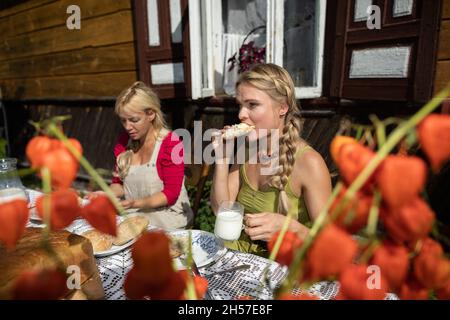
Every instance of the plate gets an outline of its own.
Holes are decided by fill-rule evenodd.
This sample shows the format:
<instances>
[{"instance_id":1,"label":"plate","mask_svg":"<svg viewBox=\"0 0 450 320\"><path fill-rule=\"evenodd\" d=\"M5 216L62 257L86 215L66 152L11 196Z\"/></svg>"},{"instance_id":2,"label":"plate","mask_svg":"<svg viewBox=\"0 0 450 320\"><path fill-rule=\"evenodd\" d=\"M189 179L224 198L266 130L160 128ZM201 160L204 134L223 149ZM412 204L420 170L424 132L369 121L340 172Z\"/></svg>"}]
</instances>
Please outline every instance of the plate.
<instances>
[{"instance_id":1,"label":"plate","mask_svg":"<svg viewBox=\"0 0 450 320\"><path fill-rule=\"evenodd\" d=\"M94 256L99 258L104 257L110 256L118 253L128 248L134 244L137 240L139 238L135 238L120 246L117 246L113 245L109 250L98 252L94 252ZM71 227L71 232L80 235L90 230L91 230L95 229L84 220L80 220L73 225ZM118 225L123 221L127 218L125 218L120 216L117 216L117 225Z\"/></svg>"},{"instance_id":2,"label":"plate","mask_svg":"<svg viewBox=\"0 0 450 320\"><path fill-rule=\"evenodd\" d=\"M189 238L189 232L193 233L192 234L192 246L193 258L198 268L204 267L216 261L224 255L227 251L222 240L218 238L213 234L205 231L197 230L183 230L179 231L166 232L171 238L183 240L187 242ZM184 266L178 257L175 261L179 269L182 269L186 267Z\"/></svg>"},{"instance_id":3,"label":"plate","mask_svg":"<svg viewBox=\"0 0 450 320\"><path fill-rule=\"evenodd\" d=\"M33 222L40 223L43 221L40 217L37 212L36 205L36 200L39 195L43 195L41 194L40 194L36 196L33 196L32 200L30 200L28 208L29 208L29 220ZM81 203L80 204L82 207L88 204L89 204L90 201L86 199L81 199Z\"/></svg>"}]
</instances>

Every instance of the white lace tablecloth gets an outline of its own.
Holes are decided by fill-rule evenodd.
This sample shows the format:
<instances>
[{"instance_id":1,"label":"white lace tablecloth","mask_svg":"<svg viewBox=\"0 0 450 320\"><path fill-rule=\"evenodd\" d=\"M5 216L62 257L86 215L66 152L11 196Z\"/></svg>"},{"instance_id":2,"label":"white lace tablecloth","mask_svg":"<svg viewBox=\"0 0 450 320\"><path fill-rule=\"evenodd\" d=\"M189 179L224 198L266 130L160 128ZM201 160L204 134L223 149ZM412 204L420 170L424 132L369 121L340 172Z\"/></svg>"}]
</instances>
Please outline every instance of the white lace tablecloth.
<instances>
[{"instance_id":1,"label":"white lace tablecloth","mask_svg":"<svg viewBox=\"0 0 450 320\"><path fill-rule=\"evenodd\" d=\"M209 287L206 299L221 300L233 300L245 296L260 300L269 300L273 299L273 292L282 282L287 275L287 268L282 266L277 263L255 255L229 250L225 254L213 263L203 268L199 268L200 273L208 280ZM123 290L123 286L126 275L132 267L133 261L131 257L131 247L113 255L96 259L105 292L105 296L107 300L127 300ZM334 299L339 291L339 284L336 282L318 282L307 291L323 300ZM210 275L217 272L230 269L244 264L252 266L248 269L217 275ZM86 221L82 219L76 221L66 229L73 232L85 225ZM264 279L264 273L267 266L269 267L268 280L262 286L261 284ZM27 226L30 227L39 227L41 223L30 221ZM398 299L395 295L389 294L386 299L391 300ZM37 193L32 193L29 197L35 199ZM293 294L298 294L302 290L295 290ZM156 230L156 228L150 226L148 230Z\"/></svg>"}]
</instances>

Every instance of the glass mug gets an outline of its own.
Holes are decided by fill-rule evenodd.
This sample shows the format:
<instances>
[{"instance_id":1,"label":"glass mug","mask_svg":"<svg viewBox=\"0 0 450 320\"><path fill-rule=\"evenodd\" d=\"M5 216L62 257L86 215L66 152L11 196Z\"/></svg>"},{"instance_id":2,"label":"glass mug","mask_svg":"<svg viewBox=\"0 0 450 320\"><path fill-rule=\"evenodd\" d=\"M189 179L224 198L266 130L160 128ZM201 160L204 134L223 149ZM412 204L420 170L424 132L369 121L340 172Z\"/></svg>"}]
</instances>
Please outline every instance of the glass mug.
<instances>
[{"instance_id":1,"label":"glass mug","mask_svg":"<svg viewBox=\"0 0 450 320\"><path fill-rule=\"evenodd\" d=\"M18 188L10 188L6 189L1 189L0 192L0 204L3 203L8 202L19 199L22 199L28 202L28 197L24 189Z\"/></svg>"},{"instance_id":2,"label":"glass mug","mask_svg":"<svg viewBox=\"0 0 450 320\"><path fill-rule=\"evenodd\" d=\"M17 170L17 159L13 158L2 158L0 161L0 203L4 202L8 202L17 199L23 199L28 201L28 196L22 183L19 177Z\"/></svg>"},{"instance_id":3,"label":"glass mug","mask_svg":"<svg viewBox=\"0 0 450 320\"><path fill-rule=\"evenodd\" d=\"M239 239L243 229L243 225L244 207L240 203L231 201L224 201L220 206L216 217L215 228L214 232L216 236L226 241L234 241Z\"/></svg>"}]
</instances>

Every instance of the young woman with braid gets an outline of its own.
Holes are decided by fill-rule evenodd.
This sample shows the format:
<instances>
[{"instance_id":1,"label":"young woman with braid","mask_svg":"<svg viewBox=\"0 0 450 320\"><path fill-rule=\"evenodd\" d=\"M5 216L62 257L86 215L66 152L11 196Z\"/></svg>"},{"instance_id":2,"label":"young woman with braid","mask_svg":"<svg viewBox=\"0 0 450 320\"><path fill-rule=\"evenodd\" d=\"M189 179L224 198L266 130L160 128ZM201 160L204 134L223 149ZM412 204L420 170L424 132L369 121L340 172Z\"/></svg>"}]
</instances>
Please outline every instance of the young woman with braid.
<instances>
[{"instance_id":1,"label":"young woman with braid","mask_svg":"<svg viewBox=\"0 0 450 320\"><path fill-rule=\"evenodd\" d=\"M244 206L245 213L244 222L246 226L240 240L226 245L233 249L263 255L267 253L266 244L276 232L280 231L289 211L296 217L290 222L289 230L304 238L308 231L308 226L318 215L331 193L331 181L327 167L322 157L300 138L301 129L298 106L295 97L295 89L292 79L286 70L273 64L256 65L252 70L242 74L236 85L238 102L240 106L239 119L243 122L256 128L256 139L268 139L269 149L272 144L270 139L278 137L279 154L278 165L274 175L268 176L262 173L266 165L263 160L254 165L247 161L244 165L234 164L230 167L225 161L221 164L216 164L211 199L215 214L223 201L237 201ZM276 154L275 150L268 150L267 155ZM273 137L273 132L278 133Z\"/></svg>"},{"instance_id":2,"label":"young woman with braid","mask_svg":"<svg viewBox=\"0 0 450 320\"><path fill-rule=\"evenodd\" d=\"M117 97L115 110L125 130L120 136L114 148L116 163L111 187L117 198L124 198L121 205L126 209L134 209L147 215L151 225L168 229L183 229L191 225L193 215L184 183L184 171L183 150L178 145L182 143L176 135L168 130L161 111L160 101L156 94L142 82L137 82L125 90ZM174 160L172 153L176 146L180 152L175 155L177 159Z\"/></svg>"}]
</instances>

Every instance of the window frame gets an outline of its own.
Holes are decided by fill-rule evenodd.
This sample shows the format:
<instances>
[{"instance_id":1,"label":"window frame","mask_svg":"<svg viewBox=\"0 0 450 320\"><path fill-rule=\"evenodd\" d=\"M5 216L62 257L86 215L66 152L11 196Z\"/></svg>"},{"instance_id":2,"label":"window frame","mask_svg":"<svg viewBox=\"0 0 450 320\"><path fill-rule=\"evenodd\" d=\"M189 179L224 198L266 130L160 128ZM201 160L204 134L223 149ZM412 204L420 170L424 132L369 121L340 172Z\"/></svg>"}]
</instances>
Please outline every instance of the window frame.
<instances>
[{"instance_id":1,"label":"window frame","mask_svg":"<svg viewBox=\"0 0 450 320\"><path fill-rule=\"evenodd\" d=\"M369 30L362 25L355 25L352 20L354 0L346 2L336 2L330 9L330 14L337 16L333 24L334 31L328 36L333 37L333 44L328 53L330 61L329 71L330 83L330 97L349 100L370 101L393 101L414 104L424 103L432 98L438 46L438 40L441 12L441 1L434 1L414 0L413 13L407 17L401 17L397 20L390 18L392 2L391 0L376 0L375 4L380 6L382 14L382 23L381 30ZM405 44L412 46L408 78L349 78L351 51L356 48L376 49L378 47L393 47Z\"/></svg>"},{"instance_id":2,"label":"window frame","mask_svg":"<svg viewBox=\"0 0 450 320\"><path fill-rule=\"evenodd\" d=\"M221 38L217 36L223 33L222 16L222 0L189 0L190 33L191 49L191 71L192 99L196 99L210 97L215 95L215 74L222 74L221 66L222 58L222 45ZM316 35L315 78L316 86L306 87L296 87L296 99L311 99L318 98L323 96L325 32L327 5L327 0L316 0ZM283 66L284 34L284 1L276 0L267 0L267 24L266 62Z\"/></svg>"}]
</instances>

